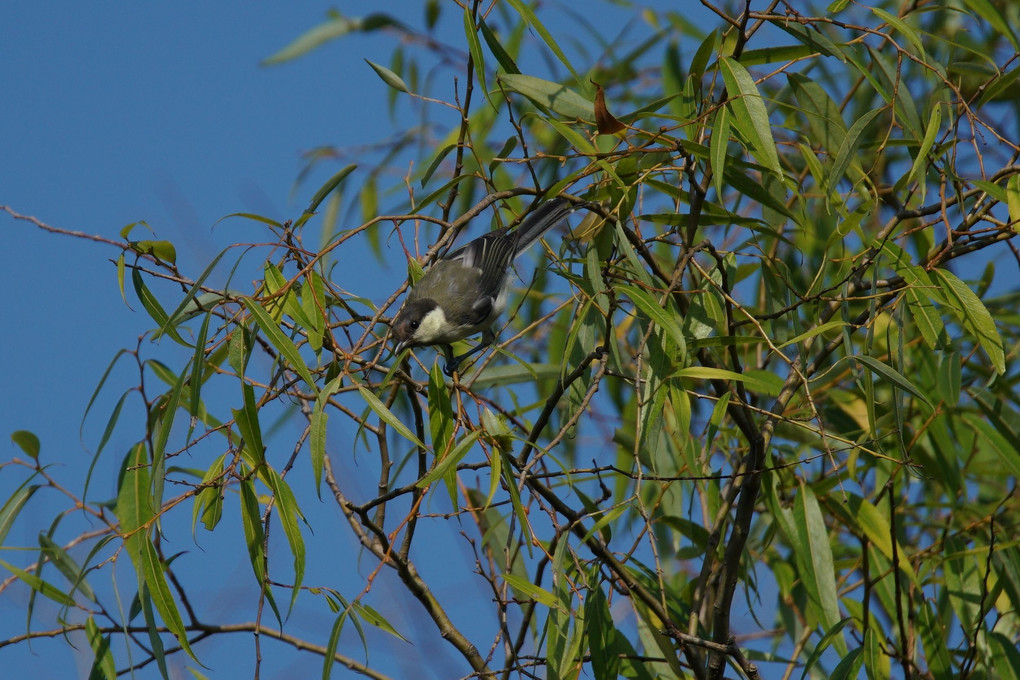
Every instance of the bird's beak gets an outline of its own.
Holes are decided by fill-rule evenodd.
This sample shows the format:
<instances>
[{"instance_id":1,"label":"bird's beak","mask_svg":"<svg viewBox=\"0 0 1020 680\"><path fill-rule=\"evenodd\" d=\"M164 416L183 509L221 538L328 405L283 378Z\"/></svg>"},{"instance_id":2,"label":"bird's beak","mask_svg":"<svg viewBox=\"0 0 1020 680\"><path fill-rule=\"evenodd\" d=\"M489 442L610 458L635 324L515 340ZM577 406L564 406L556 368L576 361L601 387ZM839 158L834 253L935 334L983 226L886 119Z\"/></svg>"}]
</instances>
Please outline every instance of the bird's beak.
<instances>
[{"instance_id":1,"label":"bird's beak","mask_svg":"<svg viewBox=\"0 0 1020 680\"><path fill-rule=\"evenodd\" d=\"M409 341L400 341L394 346L393 353L394 357L399 357L403 352L403 351L409 347Z\"/></svg>"}]
</instances>

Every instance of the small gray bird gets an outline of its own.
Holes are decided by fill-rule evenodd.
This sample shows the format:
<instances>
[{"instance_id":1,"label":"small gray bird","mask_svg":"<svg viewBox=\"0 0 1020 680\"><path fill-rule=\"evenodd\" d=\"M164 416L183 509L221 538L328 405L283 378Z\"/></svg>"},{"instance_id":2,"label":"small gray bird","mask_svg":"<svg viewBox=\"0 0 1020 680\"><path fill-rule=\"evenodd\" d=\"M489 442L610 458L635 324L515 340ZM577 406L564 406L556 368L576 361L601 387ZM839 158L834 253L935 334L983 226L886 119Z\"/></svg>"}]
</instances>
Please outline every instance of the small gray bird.
<instances>
[{"instance_id":1,"label":"small gray bird","mask_svg":"<svg viewBox=\"0 0 1020 680\"><path fill-rule=\"evenodd\" d=\"M410 290L403 306L391 323L392 332L397 341L395 353L399 355L405 348L432 345L441 345L447 361L443 371L451 376L465 358L482 350L494 341L493 324L506 307L511 280L511 266L515 258L525 251L547 231L562 222L576 208L564 199L556 198L541 203L514 231L506 227L492 231L468 243L437 261ZM464 339L479 332L483 333L481 343L462 355L454 358L451 343Z\"/></svg>"}]
</instances>

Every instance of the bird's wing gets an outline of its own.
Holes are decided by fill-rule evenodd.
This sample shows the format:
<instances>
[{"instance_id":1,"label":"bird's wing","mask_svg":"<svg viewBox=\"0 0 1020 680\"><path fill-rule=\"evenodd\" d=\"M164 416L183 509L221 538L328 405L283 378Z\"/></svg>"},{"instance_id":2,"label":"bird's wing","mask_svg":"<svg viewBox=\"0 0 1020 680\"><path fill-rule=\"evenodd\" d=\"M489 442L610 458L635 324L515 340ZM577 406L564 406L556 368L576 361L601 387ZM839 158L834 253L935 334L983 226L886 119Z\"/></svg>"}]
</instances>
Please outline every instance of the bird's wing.
<instances>
[{"instance_id":1,"label":"bird's wing","mask_svg":"<svg viewBox=\"0 0 1020 680\"><path fill-rule=\"evenodd\" d=\"M479 296L497 297L505 284L509 267L515 255L515 239L507 234L507 230L503 228L483 235L450 254L446 259L460 262L462 266L478 270L479 274L477 289Z\"/></svg>"}]
</instances>

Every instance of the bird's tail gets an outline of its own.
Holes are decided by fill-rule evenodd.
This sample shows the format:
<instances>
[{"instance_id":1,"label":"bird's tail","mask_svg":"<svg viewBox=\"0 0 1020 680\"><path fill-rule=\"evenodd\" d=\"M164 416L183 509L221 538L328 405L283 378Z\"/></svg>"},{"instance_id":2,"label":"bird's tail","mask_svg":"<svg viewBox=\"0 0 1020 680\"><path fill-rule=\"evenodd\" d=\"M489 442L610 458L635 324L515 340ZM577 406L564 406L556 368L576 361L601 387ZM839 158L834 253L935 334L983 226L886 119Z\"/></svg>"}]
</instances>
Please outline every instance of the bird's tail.
<instances>
[{"instance_id":1,"label":"bird's tail","mask_svg":"<svg viewBox=\"0 0 1020 680\"><path fill-rule=\"evenodd\" d=\"M526 250L546 232L559 224L576 210L576 206L562 198L554 198L543 202L530 214L526 218L514 232L515 237L514 246L515 255L519 255Z\"/></svg>"}]
</instances>

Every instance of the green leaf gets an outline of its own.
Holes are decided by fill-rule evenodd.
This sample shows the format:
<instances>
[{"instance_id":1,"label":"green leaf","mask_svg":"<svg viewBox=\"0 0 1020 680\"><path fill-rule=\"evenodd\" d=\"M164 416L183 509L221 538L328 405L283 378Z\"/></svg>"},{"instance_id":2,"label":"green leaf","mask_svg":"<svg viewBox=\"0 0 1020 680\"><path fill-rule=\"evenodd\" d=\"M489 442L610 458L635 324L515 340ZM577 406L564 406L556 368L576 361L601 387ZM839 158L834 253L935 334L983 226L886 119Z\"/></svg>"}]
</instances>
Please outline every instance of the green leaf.
<instances>
[{"instance_id":1,"label":"green leaf","mask_svg":"<svg viewBox=\"0 0 1020 680\"><path fill-rule=\"evenodd\" d=\"M154 517L149 475L150 463L144 444L135 445L126 458L116 504L115 513L119 521L121 533L125 535L125 550L135 567L140 589L147 591L155 608L166 627L175 637L183 650L192 658L198 661L189 645L184 624L165 577L163 566L155 547L149 538L150 524Z\"/></svg>"},{"instance_id":2,"label":"green leaf","mask_svg":"<svg viewBox=\"0 0 1020 680\"><path fill-rule=\"evenodd\" d=\"M674 373L675 377L709 380L729 380L743 382L750 388L768 393L772 391L772 384L753 375L713 367L691 366L679 370Z\"/></svg>"},{"instance_id":3,"label":"green leaf","mask_svg":"<svg viewBox=\"0 0 1020 680\"><path fill-rule=\"evenodd\" d=\"M0 560L0 564L28 586L35 592L40 594L65 607L73 607L74 603L73 599L59 588L41 578L35 574L24 570L5 561Z\"/></svg>"},{"instance_id":4,"label":"green leaf","mask_svg":"<svg viewBox=\"0 0 1020 680\"><path fill-rule=\"evenodd\" d=\"M296 221L296 226L300 226L306 222L308 218L315 214L319 206L343 181L348 176L357 168L357 164L349 164L337 172L319 188L300 218Z\"/></svg>"},{"instance_id":5,"label":"green leaf","mask_svg":"<svg viewBox=\"0 0 1020 680\"><path fill-rule=\"evenodd\" d=\"M305 381L308 386L313 392L317 392L315 381L308 367L302 358L297 348L258 302L250 298L244 298L242 301L256 323L272 344Z\"/></svg>"},{"instance_id":6,"label":"green leaf","mask_svg":"<svg viewBox=\"0 0 1020 680\"><path fill-rule=\"evenodd\" d=\"M266 66L279 64L297 58L330 41L344 36L353 32L367 32L388 26L400 26L399 22L385 14L371 14L363 18L351 18L340 16L335 16L328 21L318 25L304 33L287 46L262 61L261 65Z\"/></svg>"},{"instance_id":7,"label":"green leaf","mask_svg":"<svg viewBox=\"0 0 1020 680\"><path fill-rule=\"evenodd\" d=\"M851 357L869 368L872 372L894 384L897 387L911 394L919 399L930 408L934 411L934 405L923 392L905 377L894 369L881 361L872 357L864 355L860 355Z\"/></svg>"},{"instance_id":8,"label":"green leaf","mask_svg":"<svg viewBox=\"0 0 1020 680\"><path fill-rule=\"evenodd\" d=\"M940 131L942 116L942 107L936 104L932 109L923 139L916 155L910 171L905 177L906 183L911 182L928 162L928 155L934 145L935 139ZM921 202L925 202L927 183L922 175L919 183Z\"/></svg>"},{"instance_id":9,"label":"green leaf","mask_svg":"<svg viewBox=\"0 0 1020 680\"><path fill-rule=\"evenodd\" d=\"M833 670L829 676L829 680L854 680L859 677L859 672L865 659L863 647L858 647L846 654Z\"/></svg>"},{"instance_id":10,"label":"green leaf","mask_svg":"<svg viewBox=\"0 0 1020 680\"><path fill-rule=\"evenodd\" d=\"M1007 430L1005 435L1002 431L1006 424L1002 422L997 423L998 427L992 425L986 419L970 413L964 413L962 417L979 435L979 441L997 455L1003 465L1003 470L1008 470L1009 474L1020 478L1020 451L1017 447L1016 433Z\"/></svg>"},{"instance_id":11,"label":"green leaf","mask_svg":"<svg viewBox=\"0 0 1020 680\"><path fill-rule=\"evenodd\" d=\"M454 415L451 400L450 392L438 363L434 363L429 375L428 394L428 408L431 439L434 452L437 457L442 458L453 444L454 426Z\"/></svg>"},{"instance_id":12,"label":"green leaf","mask_svg":"<svg viewBox=\"0 0 1020 680\"><path fill-rule=\"evenodd\" d=\"M554 594L532 583L528 579L509 573L503 573L502 577L507 584L520 596L524 598L533 600L551 609L554 609L565 614L569 614L566 608L562 605Z\"/></svg>"},{"instance_id":13,"label":"green leaf","mask_svg":"<svg viewBox=\"0 0 1020 680\"><path fill-rule=\"evenodd\" d=\"M165 332L161 329L167 328L165 333L170 336L173 340L186 347L191 348L191 345L180 336L175 326L168 324L169 317L157 299L145 284L138 269L132 269L132 280L136 294L144 308L160 329L153 335L154 339L159 337Z\"/></svg>"},{"instance_id":14,"label":"green leaf","mask_svg":"<svg viewBox=\"0 0 1020 680\"><path fill-rule=\"evenodd\" d=\"M824 187L826 193L835 191L838 183L842 180L848 166L857 162L856 156L858 147L864 132L873 119L884 112L884 108L875 108L864 114L852 124L837 152Z\"/></svg>"},{"instance_id":15,"label":"green leaf","mask_svg":"<svg viewBox=\"0 0 1020 680\"><path fill-rule=\"evenodd\" d=\"M834 628L841 620L837 595L834 562L827 529L817 500L811 487L801 482L794 506L794 514L799 541L798 552L798 563L803 565L801 576L810 599L815 606L819 619L826 630ZM843 635L833 638L833 645L841 655L847 655L847 647Z\"/></svg>"},{"instance_id":16,"label":"green leaf","mask_svg":"<svg viewBox=\"0 0 1020 680\"><path fill-rule=\"evenodd\" d=\"M7 535L16 519L26 503L40 487L40 485L29 485L25 482L7 498L0 510L0 545L4 544Z\"/></svg>"},{"instance_id":17,"label":"green leaf","mask_svg":"<svg viewBox=\"0 0 1020 680\"><path fill-rule=\"evenodd\" d=\"M399 633L389 621L373 608L366 604L355 601L351 603L351 609L356 612L361 619L369 624L394 636L405 642L409 642L409 640Z\"/></svg>"},{"instance_id":18,"label":"green leaf","mask_svg":"<svg viewBox=\"0 0 1020 680\"><path fill-rule=\"evenodd\" d=\"M365 59L365 60L386 84L399 92L410 93L409 89L403 79L386 67Z\"/></svg>"},{"instance_id":19,"label":"green leaf","mask_svg":"<svg viewBox=\"0 0 1020 680\"><path fill-rule=\"evenodd\" d=\"M93 617L89 616L86 622L86 635L94 656L89 675L89 680L117 680L117 674L115 661L110 648L110 637L102 635Z\"/></svg>"},{"instance_id":20,"label":"green leaf","mask_svg":"<svg viewBox=\"0 0 1020 680\"><path fill-rule=\"evenodd\" d=\"M972 334L988 355L994 368L1000 375L1005 373L1005 357L1002 339L997 330L992 316L976 294L964 283L952 273L943 269L936 269L932 273L935 280L939 283L947 301L967 331Z\"/></svg>"},{"instance_id":21,"label":"green leaf","mask_svg":"<svg viewBox=\"0 0 1020 680\"><path fill-rule=\"evenodd\" d=\"M450 473L454 473L457 465L471 449L483 433L483 430L475 430L466 435L445 457L437 461L437 465L415 484L420 488L426 486Z\"/></svg>"},{"instance_id":22,"label":"green leaf","mask_svg":"<svg viewBox=\"0 0 1020 680\"><path fill-rule=\"evenodd\" d=\"M34 433L26 430L15 430L10 436L11 440L17 445L30 457L34 460L38 459L41 446L39 439Z\"/></svg>"},{"instance_id":23,"label":"green leaf","mask_svg":"<svg viewBox=\"0 0 1020 680\"><path fill-rule=\"evenodd\" d=\"M779 176L783 175L765 103L751 76L739 62L729 57L724 57L719 60L719 65L729 96L729 103L733 112L733 125L750 145L750 150L759 163L773 171Z\"/></svg>"},{"instance_id":24,"label":"green leaf","mask_svg":"<svg viewBox=\"0 0 1020 680\"><path fill-rule=\"evenodd\" d=\"M489 94L486 85L486 75L484 57L478 35L478 29L475 23L471 5L464 4L463 19L465 36L474 67L475 77L487 97Z\"/></svg>"},{"instance_id":25,"label":"green leaf","mask_svg":"<svg viewBox=\"0 0 1020 680\"><path fill-rule=\"evenodd\" d=\"M375 394L363 386L359 386L359 392L371 410L375 412L380 419L391 427L399 434L413 443L421 449L427 449L426 445L418 439L412 431L391 411L378 398Z\"/></svg>"},{"instance_id":26,"label":"green leaf","mask_svg":"<svg viewBox=\"0 0 1020 680\"><path fill-rule=\"evenodd\" d=\"M1009 217L1012 227L1015 232L1020 233L1020 174L1014 174L1008 180L1006 186L1006 199Z\"/></svg>"},{"instance_id":27,"label":"green leaf","mask_svg":"<svg viewBox=\"0 0 1020 680\"><path fill-rule=\"evenodd\" d=\"M906 38L911 44L922 61L927 62L927 58L923 40L919 32L914 29L901 19L878 7L870 7L871 11L883 20L888 23Z\"/></svg>"},{"instance_id":28,"label":"green leaf","mask_svg":"<svg viewBox=\"0 0 1020 680\"><path fill-rule=\"evenodd\" d=\"M570 72L574 81L580 83L584 81L575 70L551 34L539 20L530 7L521 0L509 0L510 3L526 22L543 40L553 53Z\"/></svg>"},{"instance_id":29,"label":"green leaf","mask_svg":"<svg viewBox=\"0 0 1020 680\"><path fill-rule=\"evenodd\" d=\"M96 602L95 594L85 579L81 568L66 551L46 534L40 532L38 539L42 551L66 579L72 584L72 588L67 597L72 598L75 591L80 592L91 601Z\"/></svg>"},{"instance_id":30,"label":"green leaf","mask_svg":"<svg viewBox=\"0 0 1020 680\"><path fill-rule=\"evenodd\" d=\"M338 391L342 384L344 375L338 375L325 386L316 399L310 420L310 454L316 491L321 499L321 481L325 458L325 447L329 414L325 410L328 400Z\"/></svg>"},{"instance_id":31,"label":"green leaf","mask_svg":"<svg viewBox=\"0 0 1020 680\"><path fill-rule=\"evenodd\" d=\"M157 260L172 264L176 264L176 250L172 242L163 240L143 240L128 243L134 251L143 254L148 254L154 256Z\"/></svg>"},{"instance_id":32,"label":"green leaf","mask_svg":"<svg viewBox=\"0 0 1020 680\"><path fill-rule=\"evenodd\" d=\"M242 524L250 562L257 582L272 602L272 593L266 578L265 567L265 554L264 550L265 538L260 509L253 479L242 479L238 486Z\"/></svg>"},{"instance_id":33,"label":"green leaf","mask_svg":"<svg viewBox=\"0 0 1020 680\"><path fill-rule=\"evenodd\" d=\"M244 404L243 409L232 409L232 413L244 443L244 454L250 465L254 468L258 462L263 461L265 448L262 437L260 423L252 386L246 382L242 382L242 388Z\"/></svg>"},{"instance_id":34,"label":"green leaf","mask_svg":"<svg viewBox=\"0 0 1020 680\"><path fill-rule=\"evenodd\" d=\"M652 295L643 289L629 285L621 285L617 287L618 292L625 294L632 300L637 308L667 333L676 344L681 354L686 355L686 341L681 326L678 322L679 315L671 310L667 312Z\"/></svg>"},{"instance_id":35,"label":"green leaf","mask_svg":"<svg viewBox=\"0 0 1020 680\"><path fill-rule=\"evenodd\" d=\"M503 71L509 74L520 74L520 71L515 62L483 19L479 19L478 25L487 44L491 52L496 59Z\"/></svg>"},{"instance_id":36,"label":"green leaf","mask_svg":"<svg viewBox=\"0 0 1020 680\"><path fill-rule=\"evenodd\" d=\"M586 121L594 121L594 103L576 92L561 84L526 75L503 73L499 75L499 81L512 90L527 97L536 104L550 110L568 119L578 119Z\"/></svg>"},{"instance_id":37,"label":"green leaf","mask_svg":"<svg viewBox=\"0 0 1020 680\"><path fill-rule=\"evenodd\" d=\"M294 581L292 588L291 609L292 609L300 592L305 568L306 549L298 522L302 515L295 496L289 485L277 471L268 465L262 465L259 471L260 476L273 492L276 508L293 557Z\"/></svg>"},{"instance_id":38,"label":"green leaf","mask_svg":"<svg viewBox=\"0 0 1020 680\"><path fill-rule=\"evenodd\" d=\"M723 196L726 153L730 135L729 106L723 105L718 110L710 139L711 166L713 173L713 181L718 195Z\"/></svg>"},{"instance_id":39,"label":"green leaf","mask_svg":"<svg viewBox=\"0 0 1020 680\"><path fill-rule=\"evenodd\" d=\"M841 330L845 325L844 320L833 320L822 324L821 324L782 343L776 346L780 349L793 345L799 344L809 339L821 334L836 330Z\"/></svg>"},{"instance_id":40,"label":"green leaf","mask_svg":"<svg viewBox=\"0 0 1020 680\"><path fill-rule=\"evenodd\" d=\"M589 647L591 655L592 672L595 678L618 678L621 662L621 650L617 640L617 633L607 599L601 589L596 585L587 594L584 604L584 624L588 632Z\"/></svg>"}]
</instances>

